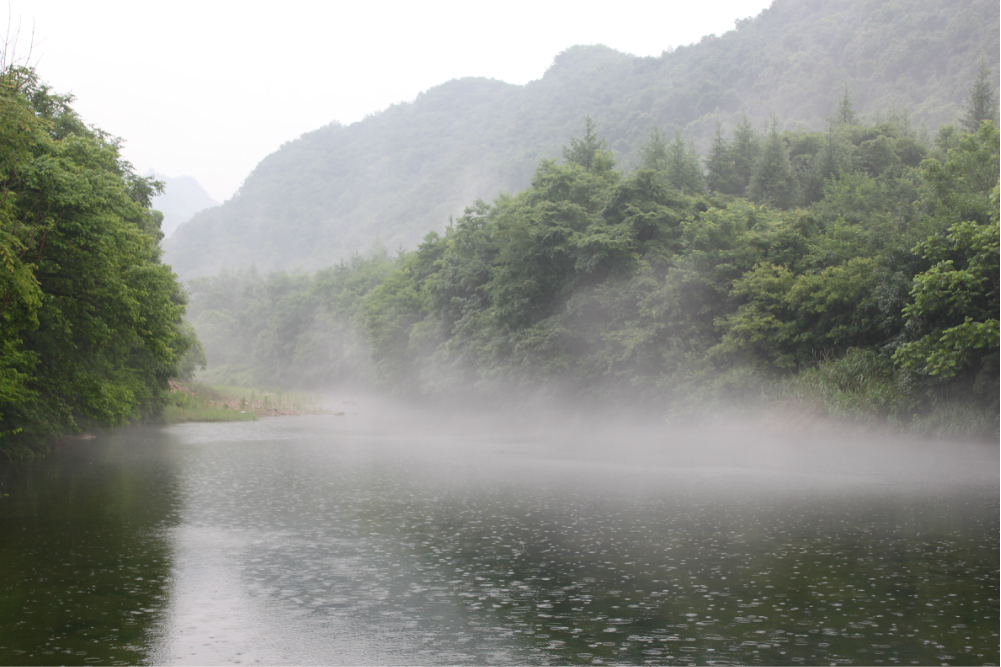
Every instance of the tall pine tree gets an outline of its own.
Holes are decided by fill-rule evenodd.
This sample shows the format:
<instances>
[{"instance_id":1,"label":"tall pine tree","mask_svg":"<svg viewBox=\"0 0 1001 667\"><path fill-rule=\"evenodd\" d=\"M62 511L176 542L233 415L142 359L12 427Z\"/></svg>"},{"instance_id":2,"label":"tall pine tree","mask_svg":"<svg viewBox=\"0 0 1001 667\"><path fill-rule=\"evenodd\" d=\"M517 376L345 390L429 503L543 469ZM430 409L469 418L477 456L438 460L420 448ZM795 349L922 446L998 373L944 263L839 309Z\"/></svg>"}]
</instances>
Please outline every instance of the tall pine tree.
<instances>
[{"instance_id":1,"label":"tall pine tree","mask_svg":"<svg viewBox=\"0 0 1001 667\"><path fill-rule=\"evenodd\" d=\"M733 136L734 186L734 195L745 196L750 185L755 166L761 153L761 139L745 113L741 122L734 130Z\"/></svg>"},{"instance_id":2,"label":"tall pine tree","mask_svg":"<svg viewBox=\"0 0 1001 667\"><path fill-rule=\"evenodd\" d=\"M743 187L738 182L736 171L734 148L726 139L723 132L721 123L717 122L715 135L705 160L707 186L710 191L717 192L722 194L737 195L743 194Z\"/></svg>"},{"instance_id":3,"label":"tall pine tree","mask_svg":"<svg viewBox=\"0 0 1001 667\"><path fill-rule=\"evenodd\" d=\"M669 185L675 189L688 194L702 194L705 190L705 181L697 150L694 145L684 141L680 134L676 133L673 141L667 148L667 178Z\"/></svg>"},{"instance_id":4,"label":"tall pine tree","mask_svg":"<svg viewBox=\"0 0 1001 667\"><path fill-rule=\"evenodd\" d=\"M790 161L787 147L777 128L777 119L773 119L772 124L760 158L755 167L750 186L750 198L757 202L783 209L790 208L798 203L799 195L798 183Z\"/></svg>"},{"instance_id":5,"label":"tall pine tree","mask_svg":"<svg viewBox=\"0 0 1001 667\"><path fill-rule=\"evenodd\" d=\"M964 107L964 113L961 122L965 129L971 132L976 132L984 120L998 121L998 101L997 94L990 80L990 71L985 60L981 59L978 70L978 74L974 82L968 99Z\"/></svg>"}]
</instances>

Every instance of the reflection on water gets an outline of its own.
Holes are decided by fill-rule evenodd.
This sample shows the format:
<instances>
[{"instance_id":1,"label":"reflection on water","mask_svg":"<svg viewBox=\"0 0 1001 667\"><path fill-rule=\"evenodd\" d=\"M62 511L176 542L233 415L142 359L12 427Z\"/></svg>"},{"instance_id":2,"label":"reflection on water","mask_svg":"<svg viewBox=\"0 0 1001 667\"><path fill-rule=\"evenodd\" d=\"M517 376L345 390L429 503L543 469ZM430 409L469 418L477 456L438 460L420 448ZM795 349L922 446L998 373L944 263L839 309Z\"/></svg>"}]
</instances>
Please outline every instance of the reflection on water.
<instances>
[{"instance_id":1,"label":"reflection on water","mask_svg":"<svg viewBox=\"0 0 1001 667\"><path fill-rule=\"evenodd\" d=\"M178 495L171 459L161 456L162 435L135 430L110 436L99 443L76 443L59 449L46 459L0 469L0 525L0 664L61 664L138 663L148 655L148 641L166 606L172 559L167 537L178 516Z\"/></svg>"},{"instance_id":2,"label":"reflection on water","mask_svg":"<svg viewBox=\"0 0 1001 667\"><path fill-rule=\"evenodd\" d=\"M884 449L858 469L846 464L845 452L813 458L799 448L717 449L720 435L689 448L645 433L626 442L614 432L500 430L500 426L450 429L408 417L389 422L360 414L130 431L103 441L80 443L6 478L0 541L4 562L0 662L337 663L930 664L998 663L998 508L997 449L961 448L943 460L930 448Z\"/></svg>"}]
</instances>

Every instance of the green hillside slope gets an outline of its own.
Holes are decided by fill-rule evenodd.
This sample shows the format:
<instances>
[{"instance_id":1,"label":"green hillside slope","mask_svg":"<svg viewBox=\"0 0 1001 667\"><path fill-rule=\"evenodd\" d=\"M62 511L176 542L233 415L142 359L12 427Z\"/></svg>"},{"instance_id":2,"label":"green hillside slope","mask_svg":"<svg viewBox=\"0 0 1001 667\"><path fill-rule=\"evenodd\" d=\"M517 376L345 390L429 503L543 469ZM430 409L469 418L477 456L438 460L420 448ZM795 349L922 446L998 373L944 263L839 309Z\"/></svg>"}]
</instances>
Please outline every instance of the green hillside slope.
<instances>
[{"instance_id":1,"label":"green hillside slope","mask_svg":"<svg viewBox=\"0 0 1001 667\"><path fill-rule=\"evenodd\" d=\"M166 259L183 278L215 274L224 267L255 266L261 270L323 267L380 242L391 249L414 247L428 230L441 230L477 198L490 199L500 192L524 189L541 158L556 157L570 135L578 133L585 115L593 117L621 166L638 165L640 148L654 128L685 134L706 151L718 123L732 129L745 113L759 129L776 116L782 129L821 129L847 87L860 114L906 108L913 124L934 129L956 117L984 56L997 83L1000 11L995 0L776 0L771 8L722 35L651 58L638 58L600 46L574 47L557 56L543 78L521 87L483 78L451 81L349 126L329 125L290 142L258 164L237 194L224 205L197 214L165 243Z\"/></svg>"}]
</instances>

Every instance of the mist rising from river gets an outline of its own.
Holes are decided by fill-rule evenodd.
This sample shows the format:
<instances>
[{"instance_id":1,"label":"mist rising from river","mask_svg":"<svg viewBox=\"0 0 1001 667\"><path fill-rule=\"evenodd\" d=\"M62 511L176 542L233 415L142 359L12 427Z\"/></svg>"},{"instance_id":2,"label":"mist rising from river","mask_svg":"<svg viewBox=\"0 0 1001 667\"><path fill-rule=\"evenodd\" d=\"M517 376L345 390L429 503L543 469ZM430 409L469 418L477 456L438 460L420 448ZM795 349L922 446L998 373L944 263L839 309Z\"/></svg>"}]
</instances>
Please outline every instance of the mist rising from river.
<instances>
[{"instance_id":1,"label":"mist rising from river","mask_svg":"<svg viewBox=\"0 0 1001 667\"><path fill-rule=\"evenodd\" d=\"M703 663L870 662L885 654L905 664L962 656L989 661L995 653L996 605L983 614L987 600L996 599L997 447L795 431L720 420L710 425L671 428L655 419L561 411L440 411L364 395L334 398L344 414L229 424L189 424L169 429L183 449L185 519L173 534L178 566L170 613L154 655L157 662L219 662L232 659L290 662L537 664L622 662Z\"/></svg>"},{"instance_id":2,"label":"mist rising from river","mask_svg":"<svg viewBox=\"0 0 1001 667\"><path fill-rule=\"evenodd\" d=\"M676 476L674 483L710 484L725 478L721 491L749 490L759 485L772 491L818 485L852 487L886 484L922 487L962 484L998 484L998 449L997 445L880 433L818 420L799 419L797 415L734 411L683 423L639 410L585 407L552 403L499 409L418 405L373 394L352 392L326 395L323 402L344 415L332 425L335 433L381 433L379 447L398 446L410 456L451 461L450 466L477 465L488 459L496 476L507 466L557 459L602 471L607 484L626 476L628 488L636 488L635 474Z\"/></svg>"}]
</instances>

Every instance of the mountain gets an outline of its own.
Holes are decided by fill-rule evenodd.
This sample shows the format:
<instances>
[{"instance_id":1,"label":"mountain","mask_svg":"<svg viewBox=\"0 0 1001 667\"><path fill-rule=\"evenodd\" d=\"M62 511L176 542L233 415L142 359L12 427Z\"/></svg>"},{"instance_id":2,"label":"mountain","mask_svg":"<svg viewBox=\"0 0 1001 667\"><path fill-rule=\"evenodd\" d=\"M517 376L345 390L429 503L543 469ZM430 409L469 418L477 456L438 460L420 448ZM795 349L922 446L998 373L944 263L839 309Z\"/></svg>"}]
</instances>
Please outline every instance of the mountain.
<instances>
[{"instance_id":1,"label":"mountain","mask_svg":"<svg viewBox=\"0 0 1001 667\"><path fill-rule=\"evenodd\" d=\"M154 177L165 185L163 194L153 198L152 203L152 208L165 214L161 229L167 238L182 224L190 220L194 215L203 210L219 205L201 186L194 178L187 176L176 178L170 178L152 170L145 175Z\"/></svg>"},{"instance_id":2,"label":"mountain","mask_svg":"<svg viewBox=\"0 0 1001 667\"><path fill-rule=\"evenodd\" d=\"M165 242L166 259L184 279L213 274L225 267L255 266L261 270L320 268L380 243L392 249L414 247L429 230L441 230L475 200L526 188L541 159L556 158L571 136L580 136L585 116L591 116L621 166L638 164L640 149L654 128L680 133L706 150L719 122L729 132L745 114L760 128L775 118L781 129L820 129L848 91L859 114L907 111L912 123L932 130L958 117L982 58L986 58L996 84L999 58L999 6L995 0L777 0L756 18L739 21L733 31L649 58L639 58L601 46L575 46L558 55L543 77L522 87L477 77L450 81L351 125L332 124L301 136L264 159L250 174L237 194L223 205L198 213Z\"/></svg>"}]
</instances>

